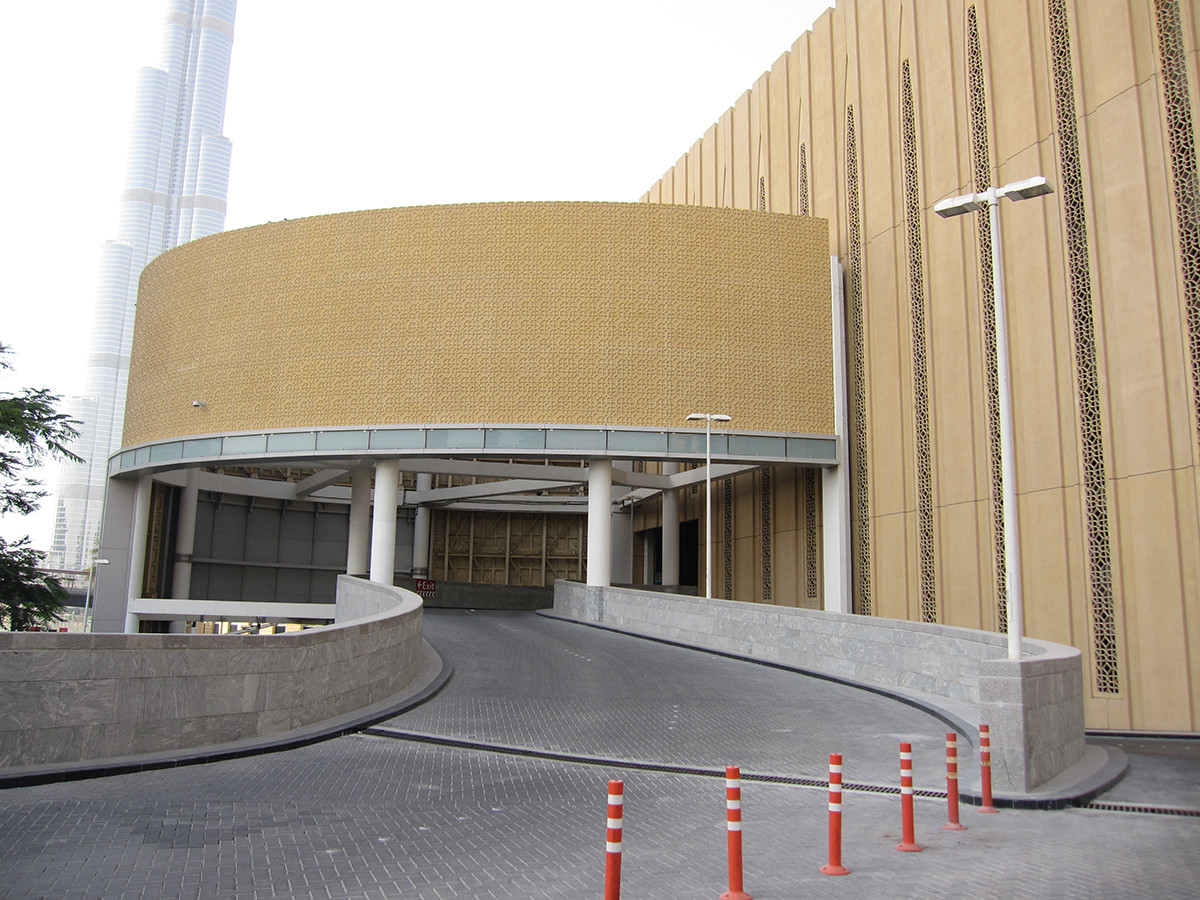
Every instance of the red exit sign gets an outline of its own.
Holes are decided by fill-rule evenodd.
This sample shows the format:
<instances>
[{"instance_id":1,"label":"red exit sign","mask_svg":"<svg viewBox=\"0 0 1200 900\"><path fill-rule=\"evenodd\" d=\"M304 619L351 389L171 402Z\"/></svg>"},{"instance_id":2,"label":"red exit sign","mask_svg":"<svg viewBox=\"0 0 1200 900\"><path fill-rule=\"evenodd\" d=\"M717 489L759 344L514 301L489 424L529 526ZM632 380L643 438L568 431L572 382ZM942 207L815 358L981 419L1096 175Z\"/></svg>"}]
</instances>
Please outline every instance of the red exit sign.
<instances>
[{"instance_id":1,"label":"red exit sign","mask_svg":"<svg viewBox=\"0 0 1200 900\"><path fill-rule=\"evenodd\" d=\"M436 581L429 579L415 579L415 586L416 592L422 595L432 595L436 593Z\"/></svg>"}]
</instances>

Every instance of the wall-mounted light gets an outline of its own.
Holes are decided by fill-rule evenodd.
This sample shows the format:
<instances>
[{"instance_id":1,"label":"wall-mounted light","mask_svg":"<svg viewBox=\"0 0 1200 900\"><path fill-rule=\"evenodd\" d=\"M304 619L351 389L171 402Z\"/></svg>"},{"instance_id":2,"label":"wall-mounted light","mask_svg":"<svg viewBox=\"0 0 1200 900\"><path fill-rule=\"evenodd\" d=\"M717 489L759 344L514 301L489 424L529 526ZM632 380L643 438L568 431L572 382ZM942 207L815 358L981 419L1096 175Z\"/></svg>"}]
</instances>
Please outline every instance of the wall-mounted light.
<instances>
[{"instance_id":1,"label":"wall-mounted light","mask_svg":"<svg viewBox=\"0 0 1200 900\"><path fill-rule=\"evenodd\" d=\"M192 407L198 408L202 408L206 405L203 401L198 399L191 400Z\"/></svg>"}]
</instances>

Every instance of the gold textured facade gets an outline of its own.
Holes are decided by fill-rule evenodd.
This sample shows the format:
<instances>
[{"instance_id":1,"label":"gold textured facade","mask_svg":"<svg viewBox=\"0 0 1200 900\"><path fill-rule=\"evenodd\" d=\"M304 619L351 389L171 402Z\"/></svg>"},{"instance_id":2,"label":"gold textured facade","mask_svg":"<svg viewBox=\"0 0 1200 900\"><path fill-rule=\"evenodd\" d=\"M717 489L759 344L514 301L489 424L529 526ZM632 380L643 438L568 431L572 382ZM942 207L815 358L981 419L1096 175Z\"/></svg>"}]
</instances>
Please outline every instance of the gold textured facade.
<instances>
[{"instance_id":1,"label":"gold textured facade","mask_svg":"<svg viewBox=\"0 0 1200 900\"><path fill-rule=\"evenodd\" d=\"M736 407L740 430L830 434L834 433L827 222L784 215L760 216L741 211L610 203L505 203L379 210L280 222L218 235L174 249L148 265L141 282L125 427L124 446L185 435L306 427L488 423L679 427L694 409Z\"/></svg>"},{"instance_id":2,"label":"gold textured facade","mask_svg":"<svg viewBox=\"0 0 1200 900\"><path fill-rule=\"evenodd\" d=\"M1018 496L1027 634L1080 647L1087 661L1087 723L1092 728L1200 731L1200 185L1196 162L1196 109L1200 107L1200 12L1188 0L838 0L645 195L644 201L810 214L826 218L846 275L849 404L856 608L879 615L990 629L1003 628L995 383L989 229L986 214L944 221L932 213L937 200L1041 174L1057 189L1052 196L1005 205L1001 212L1013 368ZM734 596L755 599L752 558L736 577Z\"/></svg>"}]
</instances>

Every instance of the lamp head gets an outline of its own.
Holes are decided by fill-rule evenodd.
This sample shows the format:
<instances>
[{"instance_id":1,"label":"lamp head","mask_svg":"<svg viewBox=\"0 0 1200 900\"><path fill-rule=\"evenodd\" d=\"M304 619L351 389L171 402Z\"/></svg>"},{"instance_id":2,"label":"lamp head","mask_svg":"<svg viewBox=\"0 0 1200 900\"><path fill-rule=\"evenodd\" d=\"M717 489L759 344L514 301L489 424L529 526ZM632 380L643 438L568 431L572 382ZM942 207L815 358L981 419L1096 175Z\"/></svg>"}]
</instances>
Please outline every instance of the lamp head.
<instances>
[{"instance_id":1,"label":"lamp head","mask_svg":"<svg viewBox=\"0 0 1200 900\"><path fill-rule=\"evenodd\" d=\"M948 218L980 210L986 206L986 199L978 194L967 194L946 199L935 204L934 211L940 216Z\"/></svg>"},{"instance_id":2,"label":"lamp head","mask_svg":"<svg viewBox=\"0 0 1200 900\"><path fill-rule=\"evenodd\" d=\"M997 192L1015 201L1028 199L1053 193L1053 189L1044 176L1036 176L1011 183L1000 188Z\"/></svg>"}]
</instances>

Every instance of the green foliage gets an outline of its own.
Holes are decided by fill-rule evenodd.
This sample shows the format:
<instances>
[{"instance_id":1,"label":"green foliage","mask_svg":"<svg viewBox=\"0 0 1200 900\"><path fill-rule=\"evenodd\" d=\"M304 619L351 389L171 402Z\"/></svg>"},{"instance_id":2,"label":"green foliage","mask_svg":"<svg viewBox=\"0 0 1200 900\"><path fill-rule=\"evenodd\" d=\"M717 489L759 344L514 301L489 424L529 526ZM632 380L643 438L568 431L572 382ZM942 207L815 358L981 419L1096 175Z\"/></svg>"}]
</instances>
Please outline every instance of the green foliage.
<instances>
[{"instance_id":1,"label":"green foliage","mask_svg":"<svg viewBox=\"0 0 1200 900\"><path fill-rule=\"evenodd\" d=\"M0 394L0 514L13 513L23 515L33 511L45 494L39 482L26 474L26 470L38 465L48 456L83 461L65 446L77 436L76 421L57 411L58 397L43 389L24 389L14 394ZM6 623L13 630L23 630L42 622L59 619L66 593L57 579L38 570L45 554L30 547L28 536L13 542L0 538L0 627ZM10 350L0 343L0 369L12 368L4 357Z\"/></svg>"},{"instance_id":2,"label":"green foliage","mask_svg":"<svg viewBox=\"0 0 1200 900\"><path fill-rule=\"evenodd\" d=\"M0 626L6 623L9 629L15 631L29 630L33 626L49 621L62 621L61 611L68 595L58 579L37 569L45 555L30 546L28 536L11 543L0 537Z\"/></svg>"}]
</instances>

